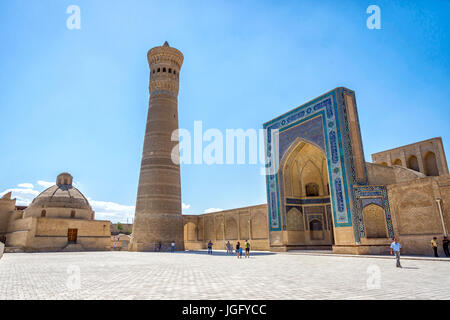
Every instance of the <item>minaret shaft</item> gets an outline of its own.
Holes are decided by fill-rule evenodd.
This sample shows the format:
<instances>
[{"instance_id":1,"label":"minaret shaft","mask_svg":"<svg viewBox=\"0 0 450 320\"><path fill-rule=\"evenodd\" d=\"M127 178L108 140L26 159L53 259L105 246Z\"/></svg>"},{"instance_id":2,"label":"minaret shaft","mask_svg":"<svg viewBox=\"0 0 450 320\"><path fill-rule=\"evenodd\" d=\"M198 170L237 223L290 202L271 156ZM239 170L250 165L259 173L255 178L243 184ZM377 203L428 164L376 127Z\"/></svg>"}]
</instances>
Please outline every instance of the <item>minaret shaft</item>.
<instances>
[{"instance_id":1,"label":"minaret shaft","mask_svg":"<svg viewBox=\"0 0 450 320\"><path fill-rule=\"evenodd\" d=\"M172 141L172 135L178 128L178 103L177 99L179 79L179 73L183 60L181 52L165 43L163 46L153 48L148 53L148 61L150 69L150 79L149 86L150 96L138 189L133 230L129 250L134 251L153 251L161 245L161 250L169 250L171 242L175 242L177 250L184 250L180 177L180 166L172 160L172 152L178 157L177 141Z\"/></svg>"}]
</instances>

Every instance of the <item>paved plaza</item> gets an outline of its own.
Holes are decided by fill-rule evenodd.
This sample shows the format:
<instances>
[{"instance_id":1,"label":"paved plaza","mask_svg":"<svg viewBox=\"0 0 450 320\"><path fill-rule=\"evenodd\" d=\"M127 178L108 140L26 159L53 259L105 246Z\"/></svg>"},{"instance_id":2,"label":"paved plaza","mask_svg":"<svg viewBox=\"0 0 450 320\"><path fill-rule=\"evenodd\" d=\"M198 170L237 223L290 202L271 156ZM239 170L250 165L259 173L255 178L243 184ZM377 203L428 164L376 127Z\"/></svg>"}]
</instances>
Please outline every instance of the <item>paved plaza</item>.
<instances>
[{"instance_id":1,"label":"paved plaza","mask_svg":"<svg viewBox=\"0 0 450 320\"><path fill-rule=\"evenodd\" d=\"M395 268L395 259L287 253L283 254L260 252L248 259L227 256L221 251L210 257L204 252L168 253L121 252L69 252L63 253L7 253L0 260L0 300L7 299L441 299L448 298L450 261L414 260L402 260L403 269Z\"/></svg>"}]
</instances>

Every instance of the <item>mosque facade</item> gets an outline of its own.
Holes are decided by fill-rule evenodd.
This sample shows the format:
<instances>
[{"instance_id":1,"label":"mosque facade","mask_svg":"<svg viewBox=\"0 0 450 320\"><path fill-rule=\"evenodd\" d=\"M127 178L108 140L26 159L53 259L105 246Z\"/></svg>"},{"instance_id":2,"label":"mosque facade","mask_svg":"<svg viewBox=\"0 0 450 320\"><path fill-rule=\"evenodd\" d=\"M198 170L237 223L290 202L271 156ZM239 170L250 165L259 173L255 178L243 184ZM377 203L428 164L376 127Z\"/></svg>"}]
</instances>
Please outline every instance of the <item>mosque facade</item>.
<instances>
[{"instance_id":1,"label":"mosque facade","mask_svg":"<svg viewBox=\"0 0 450 320\"><path fill-rule=\"evenodd\" d=\"M337 88L315 99L265 123L266 135L266 165L268 169L266 177L267 203L254 207L240 208L199 216L184 216L185 247L190 248L204 248L209 240L217 242L223 247L223 243L250 240L255 244L254 249L277 251L306 249L332 249L334 253L355 254L387 254L393 237L397 237L402 243L405 254L431 255L430 240L436 236L440 242L448 234L450 223L450 177L441 138L435 138L372 154L373 164L365 161L356 103L355 92L346 88Z\"/></svg>"}]
</instances>

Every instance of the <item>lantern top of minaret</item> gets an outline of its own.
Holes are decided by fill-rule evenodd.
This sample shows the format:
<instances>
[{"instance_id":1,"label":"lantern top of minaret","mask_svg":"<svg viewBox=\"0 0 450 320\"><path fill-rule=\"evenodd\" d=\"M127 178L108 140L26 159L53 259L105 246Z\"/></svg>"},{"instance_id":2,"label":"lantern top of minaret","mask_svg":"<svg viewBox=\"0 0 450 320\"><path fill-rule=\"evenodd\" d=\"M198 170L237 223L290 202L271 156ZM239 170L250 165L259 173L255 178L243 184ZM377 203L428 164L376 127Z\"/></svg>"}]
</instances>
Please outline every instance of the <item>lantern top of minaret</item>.
<instances>
[{"instance_id":1,"label":"lantern top of minaret","mask_svg":"<svg viewBox=\"0 0 450 320\"><path fill-rule=\"evenodd\" d=\"M166 40L163 45L155 47L149 50L147 56L149 65L157 64L166 62L170 64L171 63L175 63L180 69L183 62L184 58L183 54L177 48L171 47Z\"/></svg>"}]
</instances>

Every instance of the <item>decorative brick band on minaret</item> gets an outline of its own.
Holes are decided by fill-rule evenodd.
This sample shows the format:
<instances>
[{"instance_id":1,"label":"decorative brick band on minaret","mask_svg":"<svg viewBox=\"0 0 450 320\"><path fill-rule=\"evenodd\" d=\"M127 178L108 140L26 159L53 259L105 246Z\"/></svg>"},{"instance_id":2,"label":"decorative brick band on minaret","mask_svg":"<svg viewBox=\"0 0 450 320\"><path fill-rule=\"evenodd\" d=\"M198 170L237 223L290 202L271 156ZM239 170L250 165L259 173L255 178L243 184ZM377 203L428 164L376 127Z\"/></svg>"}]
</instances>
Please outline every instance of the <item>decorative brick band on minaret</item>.
<instances>
[{"instance_id":1,"label":"decorative brick band on minaret","mask_svg":"<svg viewBox=\"0 0 450 320\"><path fill-rule=\"evenodd\" d=\"M176 244L175 250L184 250L180 178L180 166L172 161L172 151L177 145L178 141L171 141L172 134L178 127L178 103L177 99L179 87L179 74L183 61L183 55L179 50L170 47L166 41L163 46L152 48L147 54L150 70L149 93L150 91L149 105L137 197L132 236L130 243L129 250L134 251L153 251L161 244L161 251L167 251L174 240Z\"/></svg>"}]
</instances>

